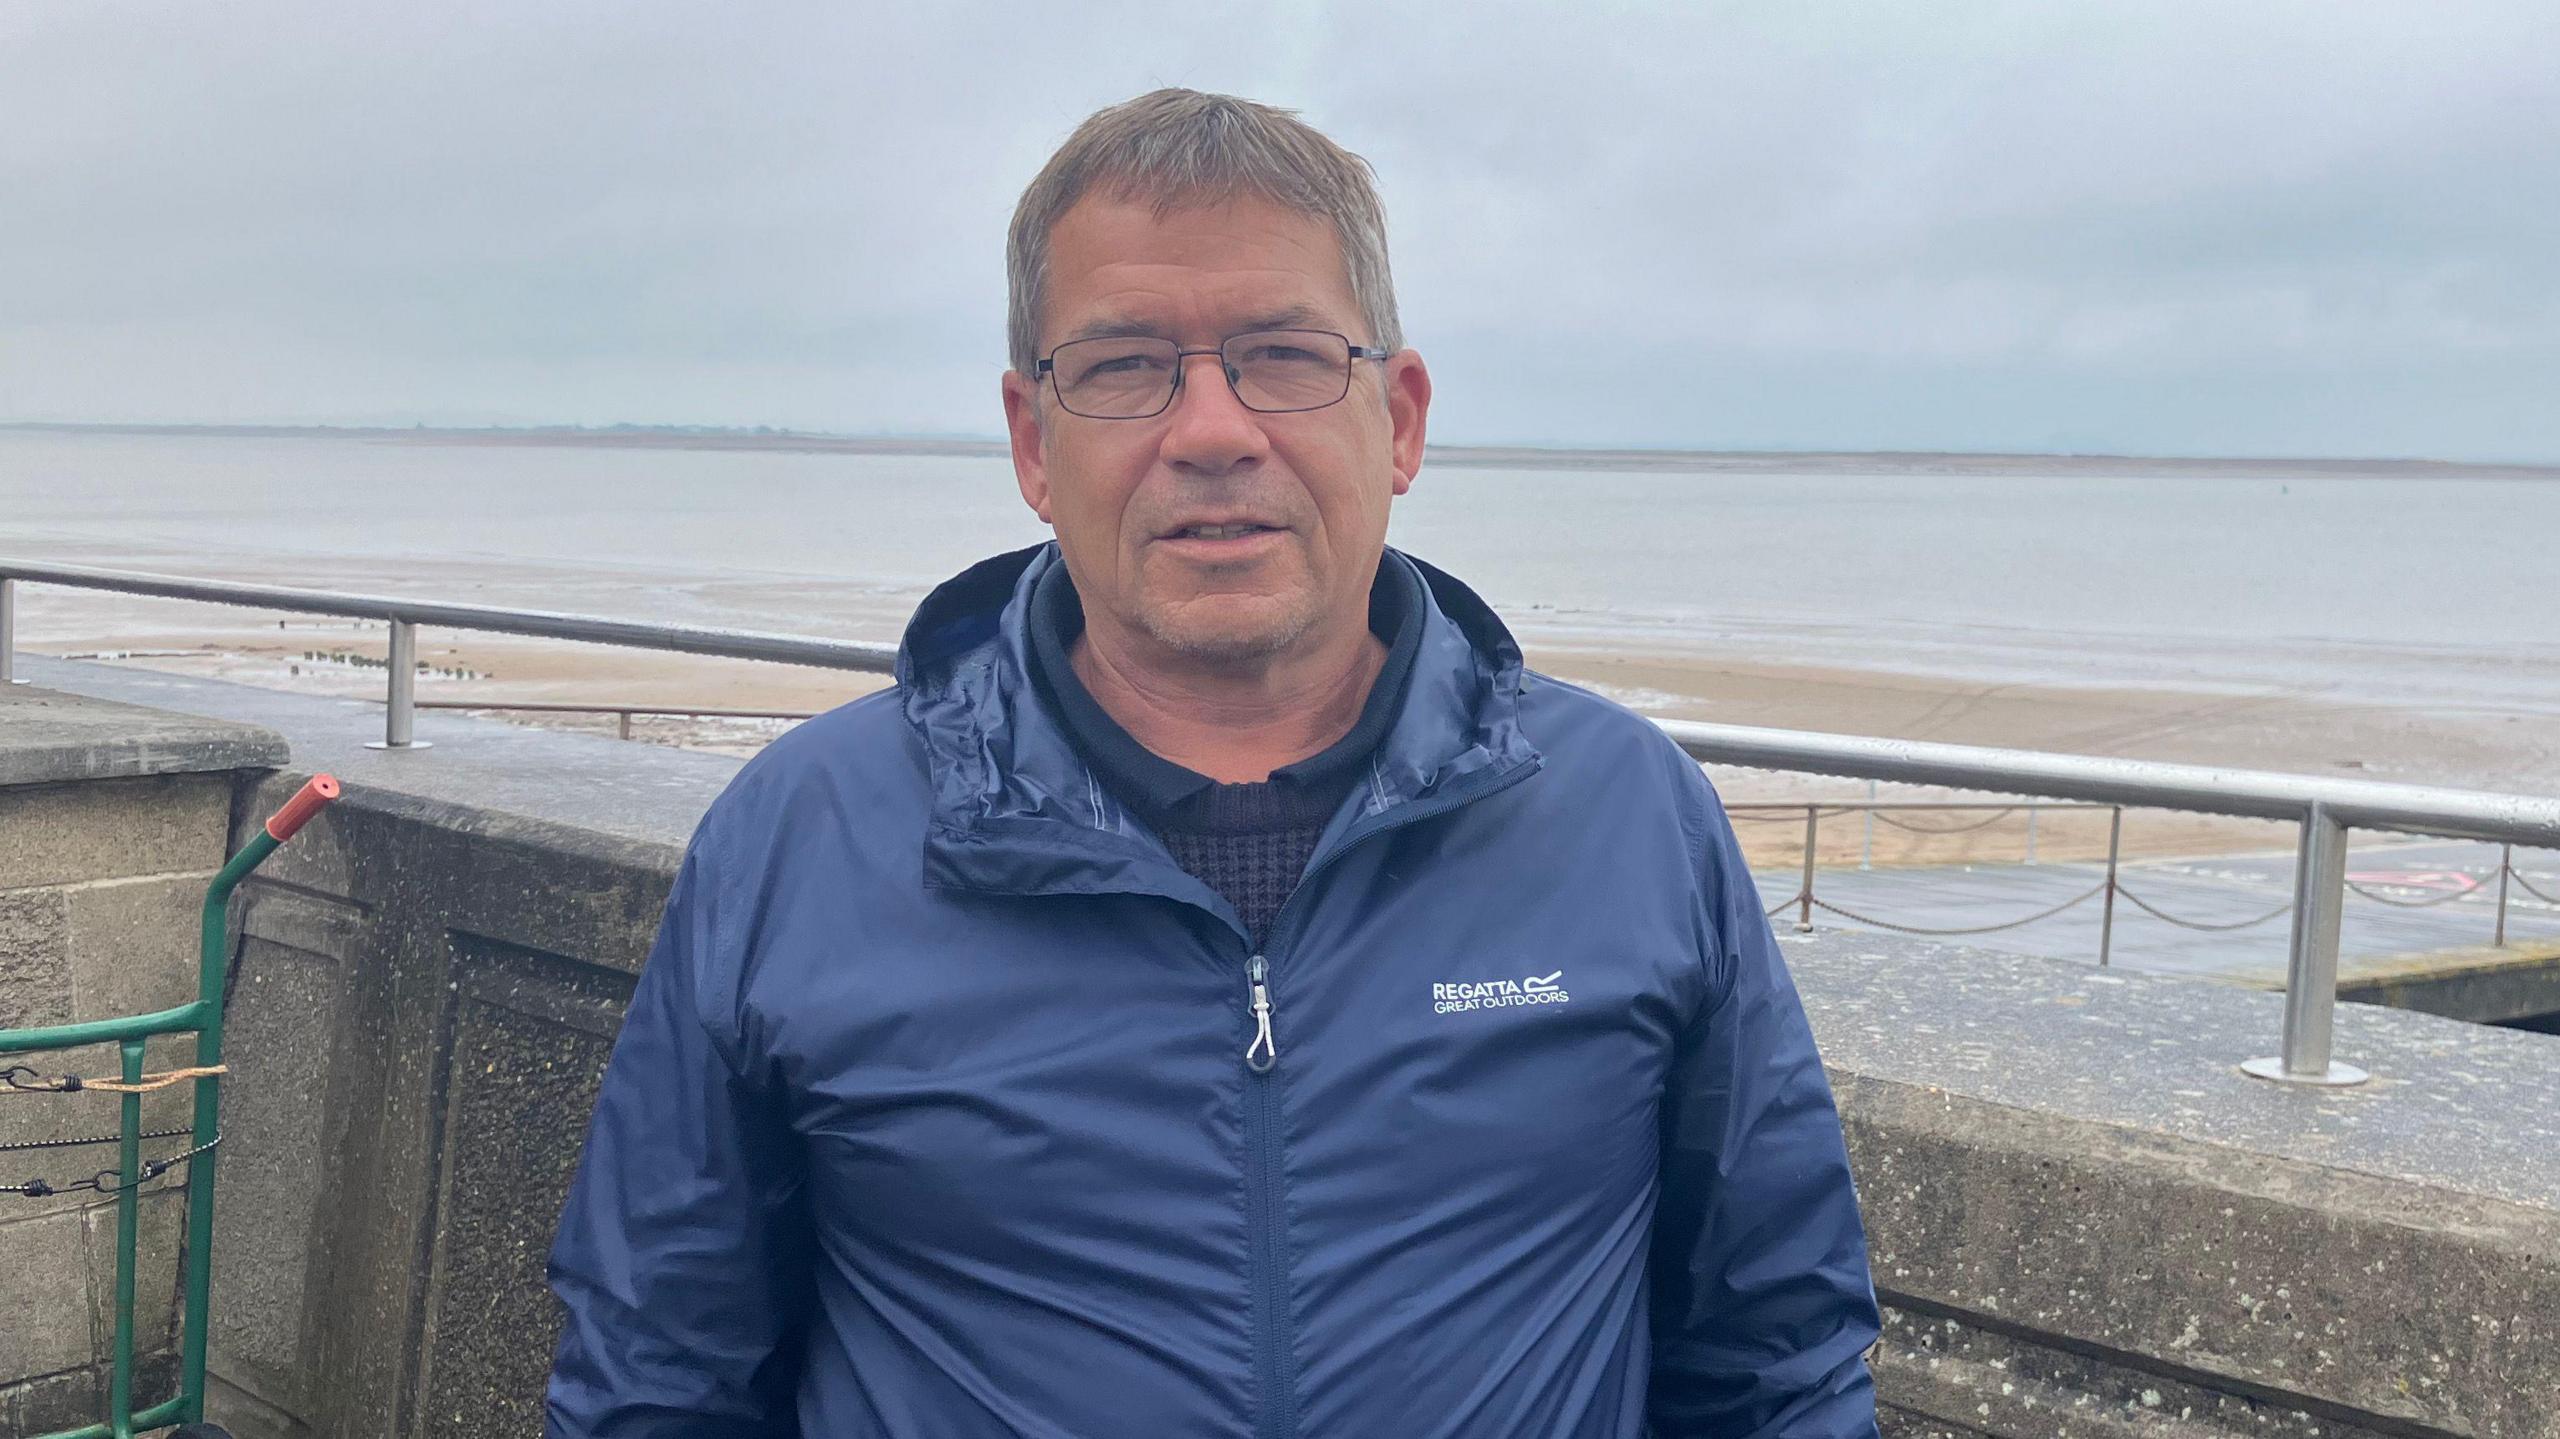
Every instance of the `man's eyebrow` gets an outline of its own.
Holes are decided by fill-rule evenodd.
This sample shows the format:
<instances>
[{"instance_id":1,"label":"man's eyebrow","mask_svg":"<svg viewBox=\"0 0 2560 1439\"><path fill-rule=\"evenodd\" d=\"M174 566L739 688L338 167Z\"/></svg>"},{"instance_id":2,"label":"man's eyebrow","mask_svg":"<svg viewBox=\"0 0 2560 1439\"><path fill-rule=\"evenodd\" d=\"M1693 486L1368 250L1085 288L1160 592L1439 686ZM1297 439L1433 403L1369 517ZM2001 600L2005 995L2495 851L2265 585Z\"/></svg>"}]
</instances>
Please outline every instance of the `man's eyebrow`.
<instances>
[{"instance_id":1,"label":"man's eyebrow","mask_svg":"<svg viewBox=\"0 0 2560 1439\"><path fill-rule=\"evenodd\" d=\"M1306 304L1290 304L1247 317L1226 333L1234 334L1277 329L1323 328L1328 321L1322 313ZM1100 317L1079 327L1059 343L1067 343L1087 339L1137 336L1167 338L1166 327L1156 322L1118 317Z\"/></svg>"},{"instance_id":2,"label":"man's eyebrow","mask_svg":"<svg viewBox=\"0 0 2560 1439\"><path fill-rule=\"evenodd\" d=\"M1325 317L1312 307L1302 304L1291 304L1247 319L1237 329L1237 333L1260 330L1306 328L1322 328L1326 322Z\"/></svg>"},{"instance_id":3,"label":"man's eyebrow","mask_svg":"<svg viewBox=\"0 0 2560 1439\"><path fill-rule=\"evenodd\" d=\"M1064 338L1060 343L1070 343L1086 339L1135 336L1162 337L1162 327L1151 322L1116 318L1100 318L1083 325Z\"/></svg>"}]
</instances>

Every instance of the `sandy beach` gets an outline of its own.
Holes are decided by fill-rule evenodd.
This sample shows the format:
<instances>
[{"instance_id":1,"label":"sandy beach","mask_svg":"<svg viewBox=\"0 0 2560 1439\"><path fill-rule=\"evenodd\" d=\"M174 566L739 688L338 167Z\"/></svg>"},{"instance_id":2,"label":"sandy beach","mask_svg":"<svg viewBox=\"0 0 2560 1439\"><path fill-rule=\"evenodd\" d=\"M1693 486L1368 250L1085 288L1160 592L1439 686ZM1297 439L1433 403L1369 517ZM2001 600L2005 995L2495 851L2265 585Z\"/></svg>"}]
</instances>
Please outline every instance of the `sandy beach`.
<instances>
[{"instance_id":1,"label":"sandy beach","mask_svg":"<svg viewBox=\"0 0 2560 1439\"><path fill-rule=\"evenodd\" d=\"M1781 664L1707 652L1548 642L1530 644L1532 665L1656 716L2524 791L2560 790L2560 762L2549 727L2516 715L2325 703L2299 697L1954 681L1927 675ZM420 700L481 706L491 718L612 734L617 719L506 711L512 701L818 712L880 687L885 676L433 629L421 636ZM33 587L22 603L21 644L34 651L367 700L382 695L383 625ZM1892 813L1870 827L1859 815L1826 814L1819 835L1823 863L2009 862L2025 857L2029 824L2023 812ZM1804 802L1865 799L1865 783L1721 768L1715 775L1755 864L1790 864L1802 851ZM2282 826L2135 810L2125 817L2126 855L2230 851L2289 844ZM633 720L634 740L750 754L790 721L641 715ZM2099 857L2106 851L2104 812L2043 812L2035 820L2036 853L2044 860ZM797 586L788 600L834 610L842 620L822 631L848 638L894 640L904 613L879 597L818 597ZM447 593L529 604L536 579L491 565L465 581L462 564L443 565ZM1922 787L1882 786L1887 801L1984 799ZM258 575L262 579L359 588L360 575ZM750 615L783 598L739 590L726 601Z\"/></svg>"}]
</instances>

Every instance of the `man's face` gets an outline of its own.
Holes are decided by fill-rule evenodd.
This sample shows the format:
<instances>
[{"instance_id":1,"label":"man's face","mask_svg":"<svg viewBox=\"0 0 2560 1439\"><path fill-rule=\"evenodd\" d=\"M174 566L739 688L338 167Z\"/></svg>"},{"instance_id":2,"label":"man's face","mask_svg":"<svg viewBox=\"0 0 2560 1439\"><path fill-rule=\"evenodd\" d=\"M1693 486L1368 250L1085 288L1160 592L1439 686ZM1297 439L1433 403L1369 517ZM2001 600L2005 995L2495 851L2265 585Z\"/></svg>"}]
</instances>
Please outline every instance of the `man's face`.
<instances>
[{"instance_id":1,"label":"man's face","mask_svg":"<svg viewBox=\"0 0 2560 1439\"><path fill-rule=\"evenodd\" d=\"M1182 386L1166 413L1147 419L1093 419L1063 411L1050 384L1008 372L1003 389L1018 479L1025 500L1054 529L1096 637L1156 649L1152 657L1228 669L1259 669L1366 628L1366 609L1393 498L1406 492L1420 463L1430 384L1418 356L1406 351L1386 361L1354 360L1347 398L1324 409L1270 415L1246 409L1226 383L1216 354L1184 357ZM1087 195L1059 221L1051 234L1039 353L1089 333L1141 331L1209 351L1230 335L1265 328L1327 329L1370 345L1331 225L1253 198L1157 216L1150 205Z\"/></svg>"}]
</instances>

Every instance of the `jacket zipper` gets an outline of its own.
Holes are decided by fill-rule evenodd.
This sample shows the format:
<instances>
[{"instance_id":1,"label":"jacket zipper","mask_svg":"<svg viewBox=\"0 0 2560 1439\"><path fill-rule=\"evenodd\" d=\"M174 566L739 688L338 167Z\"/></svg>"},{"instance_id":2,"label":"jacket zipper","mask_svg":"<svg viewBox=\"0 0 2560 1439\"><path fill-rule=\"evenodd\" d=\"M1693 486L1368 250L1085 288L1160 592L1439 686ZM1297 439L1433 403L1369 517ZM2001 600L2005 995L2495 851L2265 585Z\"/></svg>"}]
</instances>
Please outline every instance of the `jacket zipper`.
<instances>
[{"instance_id":1,"label":"jacket zipper","mask_svg":"<svg viewBox=\"0 0 2560 1439\"><path fill-rule=\"evenodd\" d=\"M1496 792L1534 772L1535 765L1523 764L1504 770L1478 771L1434 800L1418 801L1351 826L1337 845L1309 866L1274 918L1262 951L1251 955L1246 966L1247 998L1256 1029L1243 1057L1248 1073L1245 1112L1247 1163L1247 1212L1252 1270L1251 1297L1256 1339L1256 1375L1261 1401L1255 1429L1256 1439L1296 1439L1297 1427L1293 1338L1282 1243L1286 1223L1282 1214L1275 1005L1271 995L1269 955L1280 952L1279 941L1315 878L1338 858L1378 833L1431 817Z\"/></svg>"},{"instance_id":2,"label":"jacket zipper","mask_svg":"<svg viewBox=\"0 0 2560 1439\"><path fill-rule=\"evenodd\" d=\"M1251 1301L1256 1343L1256 1379L1261 1401L1255 1431L1258 1439L1288 1439L1295 1434L1294 1377L1289 1362L1290 1330L1281 1239L1286 1226L1279 1211L1281 1189L1277 1087L1272 1072L1277 1063L1266 957L1256 952L1247 963L1249 1001L1255 1022L1255 1036L1246 1051L1247 1220L1251 1263Z\"/></svg>"},{"instance_id":3,"label":"jacket zipper","mask_svg":"<svg viewBox=\"0 0 2560 1439\"><path fill-rule=\"evenodd\" d=\"M1272 1029L1272 1008L1267 985L1267 966L1264 956L1256 953L1248 963L1249 1002L1256 1024L1256 1035L1244 1054L1247 1067L1257 1074L1267 1073L1277 1063L1277 1052Z\"/></svg>"}]
</instances>

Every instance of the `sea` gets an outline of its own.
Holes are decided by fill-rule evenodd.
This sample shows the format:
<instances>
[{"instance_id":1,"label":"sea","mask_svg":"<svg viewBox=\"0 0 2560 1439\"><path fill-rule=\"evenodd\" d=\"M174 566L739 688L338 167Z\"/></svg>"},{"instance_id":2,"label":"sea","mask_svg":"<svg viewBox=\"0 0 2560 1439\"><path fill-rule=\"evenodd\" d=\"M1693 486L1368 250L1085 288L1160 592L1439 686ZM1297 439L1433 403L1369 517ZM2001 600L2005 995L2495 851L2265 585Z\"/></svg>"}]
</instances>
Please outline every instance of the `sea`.
<instances>
[{"instance_id":1,"label":"sea","mask_svg":"<svg viewBox=\"0 0 2560 1439\"><path fill-rule=\"evenodd\" d=\"M1498 464L1432 459L1394 512L1390 542L1459 576L1492 601L1529 644L1605 647L2038 684L2271 693L2560 717L2560 472L2192 463L1903 457L1623 461L1513 454ZM660 437L604 444L429 433L258 434L0 429L0 556L888 640L927 588L981 557L1046 539L1001 453L946 446L921 454L689 444ZM30 586L23 605L37 620L92 601Z\"/></svg>"}]
</instances>

